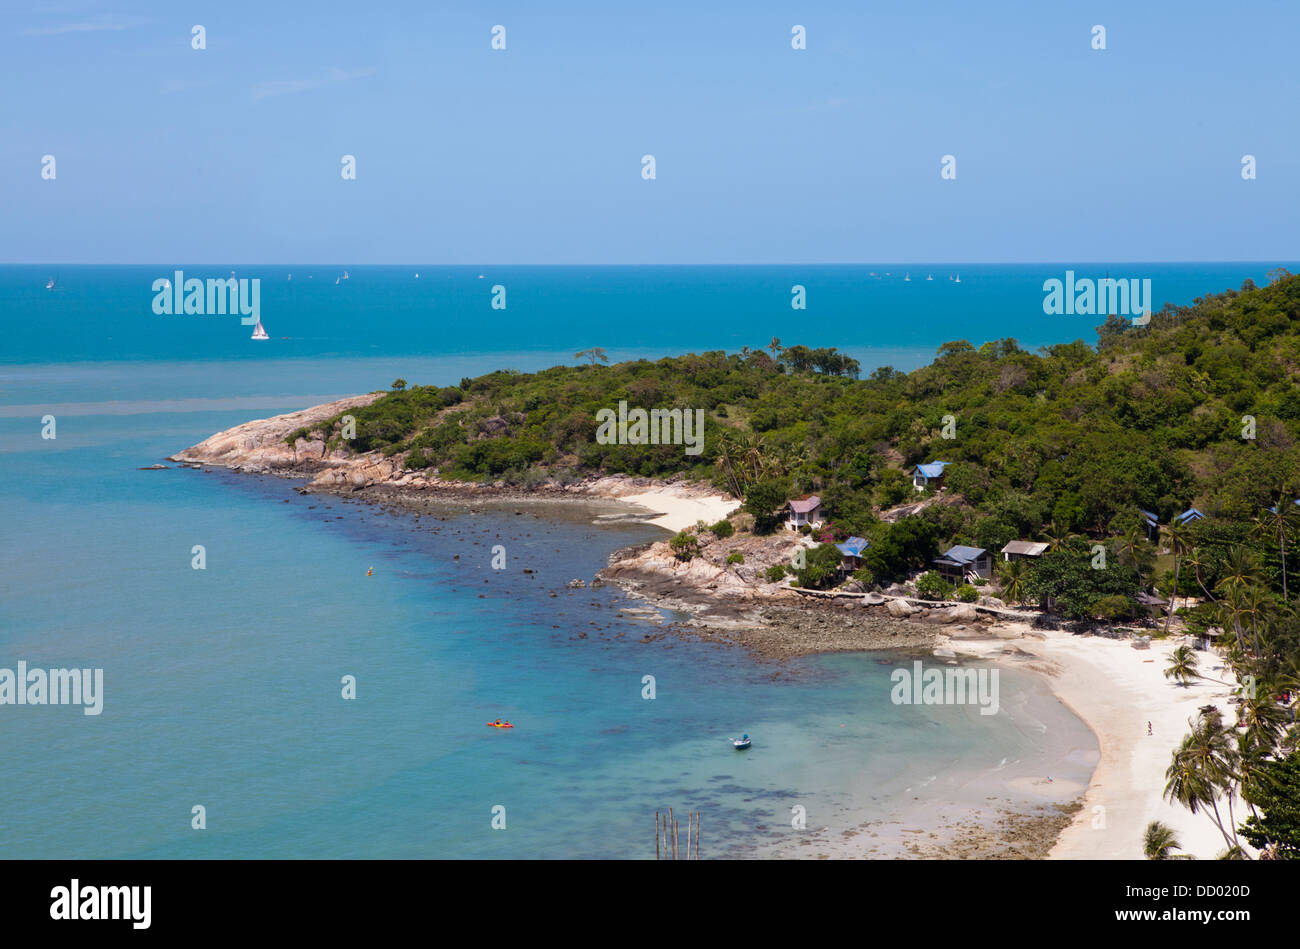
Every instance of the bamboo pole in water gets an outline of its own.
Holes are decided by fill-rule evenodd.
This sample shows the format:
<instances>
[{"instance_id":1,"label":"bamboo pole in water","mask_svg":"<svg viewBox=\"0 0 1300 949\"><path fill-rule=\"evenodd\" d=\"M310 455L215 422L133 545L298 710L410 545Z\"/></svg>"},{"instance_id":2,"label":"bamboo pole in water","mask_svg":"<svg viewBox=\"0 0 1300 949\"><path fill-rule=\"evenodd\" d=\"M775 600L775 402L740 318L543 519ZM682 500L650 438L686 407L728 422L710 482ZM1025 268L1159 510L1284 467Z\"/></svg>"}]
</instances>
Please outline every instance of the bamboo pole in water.
<instances>
[{"instance_id":1,"label":"bamboo pole in water","mask_svg":"<svg viewBox=\"0 0 1300 949\"><path fill-rule=\"evenodd\" d=\"M696 827L695 842L696 846L695 859L699 859L700 828L700 815L698 811L696 814Z\"/></svg>"},{"instance_id":2,"label":"bamboo pole in water","mask_svg":"<svg viewBox=\"0 0 1300 949\"><path fill-rule=\"evenodd\" d=\"M656 860L660 860L660 818L659 813L657 810L655 815L656 823Z\"/></svg>"},{"instance_id":3,"label":"bamboo pole in water","mask_svg":"<svg viewBox=\"0 0 1300 949\"><path fill-rule=\"evenodd\" d=\"M677 856L677 852L675 830L676 823L672 807L670 807L669 814L669 825L668 829L669 841L669 848L671 852L671 859L676 860Z\"/></svg>"}]
</instances>

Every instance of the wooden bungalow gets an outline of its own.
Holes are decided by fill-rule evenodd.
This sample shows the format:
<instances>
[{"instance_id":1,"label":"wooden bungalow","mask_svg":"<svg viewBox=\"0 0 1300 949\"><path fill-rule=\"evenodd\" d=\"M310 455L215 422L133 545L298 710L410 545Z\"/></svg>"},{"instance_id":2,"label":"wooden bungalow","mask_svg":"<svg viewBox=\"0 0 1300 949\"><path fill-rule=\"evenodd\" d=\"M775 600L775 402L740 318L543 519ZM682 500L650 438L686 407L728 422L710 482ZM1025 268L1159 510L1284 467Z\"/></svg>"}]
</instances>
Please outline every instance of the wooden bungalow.
<instances>
[{"instance_id":1,"label":"wooden bungalow","mask_svg":"<svg viewBox=\"0 0 1300 949\"><path fill-rule=\"evenodd\" d=\"M863 566L862 555L870 544L866 539L856 536L851 536L846 541L835 545L842 555L841 564L841 570L846 573L851 573Z\"/></svg>"},{"instance_id":2,"label":"wooden bungalow","mask_svg":"<svg viewBox=\"0 0 1300 949\"><path fill-rule=\"evenodd\" d=\"M1022 541L1010 541L1002 550L1004 561L1036 559L1046 552L1049 546L1047 543Z\"/></svg>"},{"instance_id":3,"label":"wooden bungalow","mask_svg":"<svg viewBox=\"0 0 1300 949\"><path fill-rule=\"evenodd\" d=\"M975 578L990 578L992 573L992 557L985 549L959 545L950 548L932 561L937 571L950 583L959 584Z\"/></svg>"},{"instance_id":4,"label":"wooden bungalow","mask_svg":"<svg viewBox=\"0 0 1300 949\"><path fill-rule=\"evenodd\" d=\"M913 481L914 489L918 492L924 491L929 487L937 490L943 488L944 470L950 463L945 461L933 461L917 466L913 472Z\"/></svg>"}]
</instances>

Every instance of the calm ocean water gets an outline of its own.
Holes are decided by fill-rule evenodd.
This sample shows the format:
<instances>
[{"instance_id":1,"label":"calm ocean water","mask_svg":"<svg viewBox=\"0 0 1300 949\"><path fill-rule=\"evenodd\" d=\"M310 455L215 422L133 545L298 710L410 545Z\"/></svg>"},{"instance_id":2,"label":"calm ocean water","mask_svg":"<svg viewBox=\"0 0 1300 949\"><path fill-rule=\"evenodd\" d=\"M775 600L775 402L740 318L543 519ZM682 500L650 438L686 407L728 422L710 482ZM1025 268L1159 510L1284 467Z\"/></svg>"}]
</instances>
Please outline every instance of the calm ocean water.
<instances>
[{"instance_id":1,"label":"calm ocean water","mask_svg":"<svg viewBox=\"0 0 1300 949\"><path fill-rule=\"evenodd\" d=\"M980 716L973 707L898 707L889 702L890 668L869 654L809 658L774 670L732 648L672 640L641 643L648 626L618 615L618 590L567 590L570 577L590 578L615 548L661 534L641 525L593 526L589 511L463 513L417 520L342 500L297 495L290 481L213 472L136 470L235 423L386 385L395 377L440 384L503 366L535 370L595 344L617 357L764 345L770 338L841 347L871 365L917 366L945 339L1018 337L1028 346L1092 335L1097 319L1043 317L1041 282L1065 267L959 268L920 265L910 268L427 268L356 268L336 286L342 267L235 267L239 275L263 279L261 316L273 340L254 344L236 317L154 316L150 282L176 268L0 267L0 505L0 666L104 668L104 713L92 717L70 707L0 706L0 857L643 857L653 854L654 809L702 810L706 855L807 854L789 820L796 804L827 837L928 804L976 808L1004 780L1052 775L1062 788L1087 781L1096 740L1033 676L1002 671L1002 715ZM1151 276L1158 305L1262 279L1272 264L1111 266L1112 275ZM808 286L809 311L791 313L790 284ZM746 730L756 739L753 751L738 756L725 739ZM491 546L507 546L508 570L490 569ZM507 286L507 310L489 309L492 285ZM206 807L208 830L190 830L192 806ZM40 438L42 415L57 416L57 439ZM357 699L340 698L341 676L356 676ZM206 547L207 570L190 569L193 545ZM658 698L642 700L642 676L655 675ZM519 724L511 733L483 727L499 715ZM186 276L227 276L231 267L194 268ZM506 807L506 830L491 828L494 806Z\"/></svg>"}]
</instances>

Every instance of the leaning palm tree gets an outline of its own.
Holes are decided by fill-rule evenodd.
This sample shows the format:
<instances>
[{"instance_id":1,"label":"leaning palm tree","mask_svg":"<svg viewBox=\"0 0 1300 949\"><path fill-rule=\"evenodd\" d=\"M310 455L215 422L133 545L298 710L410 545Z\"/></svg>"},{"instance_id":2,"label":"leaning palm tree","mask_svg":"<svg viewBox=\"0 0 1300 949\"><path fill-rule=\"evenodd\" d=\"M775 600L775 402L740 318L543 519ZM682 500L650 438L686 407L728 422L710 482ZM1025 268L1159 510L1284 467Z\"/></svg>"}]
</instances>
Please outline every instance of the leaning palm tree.
<instances>
[{"instance_id":1,"label":"leaning palm tree","mask_svg":"<svg viewBox=\"0 0 1300 949\"><path fill-rule=\"evenodd\" d=\"M1209 566L1210 561L1199 547L1192 547L1188 552L1185 558L1185 562L1194 572L1198 584L1209 600L1213 602L1215 598L1204 584L1201 574L1202 569Z\"/></svg>"},{"instance_id":2,"label":"leaning palm tree","mask_svg":"<svg viewBox=\"0 0 1300 949\"><path fill-rule=\"evenodd\" d=\"M1197 660L1193 651L1187 645L1180 645L1170 654L1170 664L1164 671L1165 677L1177 680L1182 687L1186 688L1192 679L1200 677L1197 668Z\"/></svg>"},{"instance_id":3,"label":"leaning palm tree","mask_svg":"<svg viewBox=\"0 0 1300 949\"><path fill-rule=\"evenodd\" d=\"M1178 589L1180 569L1182 558L1189 546L1187 534L1182 526L1172 523L1161 528L1168 539L1174 558L1174 580L1170 595L1170 602L1166 617L1165 628L1165 633L1167 636L1174 612L1174 605Z\"/></svg>"},{"instance_id":4,"label":"leaning palm tree","mask_svg":"<svg viewBox=\"0 0 1300 949\"><path fill-rule=\"evenodd\" d=\"M1167 782L1164 795L1169 801L1183 804L1194 814L1201 810L1209 812L1229 847L1237 846L1235 822L1232 818L1232 795L1238 775L1239 752L1230 730L1224 726L1219 711L1215 710L1203 713L1192 724L1192 730L1173 753L1170 767L1166 771ZM1226 827L1218 805L1218 798L1226 793L1228 799L1229 821Z\"/></svg>"},{"instance_id":5,"label":"leaning palm tree","mask_svg":"<svg viewBox=\"0 0 1300 949\"><path fill-rule=\"evenodd\" d=\"M1146 858L1152 860L1193 859L1190 854L1176 854L1172 851L1183 848L1172 828L1158 821L1152 821L1146 827L1143 840L1143 851Z\"/></svg>"}]
</instances>

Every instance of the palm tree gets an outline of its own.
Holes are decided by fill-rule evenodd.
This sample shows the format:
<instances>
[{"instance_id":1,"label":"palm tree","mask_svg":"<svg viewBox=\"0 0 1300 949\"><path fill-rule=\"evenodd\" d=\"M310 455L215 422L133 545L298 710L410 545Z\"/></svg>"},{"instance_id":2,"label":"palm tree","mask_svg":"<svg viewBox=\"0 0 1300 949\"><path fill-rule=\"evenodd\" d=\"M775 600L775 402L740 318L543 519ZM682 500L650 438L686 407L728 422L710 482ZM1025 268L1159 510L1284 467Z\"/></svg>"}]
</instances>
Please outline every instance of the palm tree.
<instances>
[{"instance_id":1,"label":"palm tree","mask_svg":"<svg viewBox=\"0 0 1300 949\"><path fill-rule=\"evenodd\" d=\"M1215 598L1206 587L1201 576L1201 568L1209 566L1209 560L1202 553L1200 547L1192 547L1188 553L1186 559L1187 565L1193 569L1198 584L1207 597L1211 602L1215 601Z\"/></svg>"},{"instance_id":2,"label":"palm tree","mask_svg":"<svg viewBox=\"0 0 1300 949\"><path fill-rule=\"evenodd\" d=\"M596 365L598 361L602 363L608 363L609 359L603 348L597 347L593 347L573 354L575 359L588 359L591 365Z\"/></svg>"},{"instance_id":3,"label":"palm tree","mask_svg":"<svg viewBox=\"0 0 1300 949\"><path fill-rule=\"evenodd\" d=\"M1223 724L1221 714L1216 710L1202 713L1195 722L1190 722L1192 729L1172 755L1171 765L1166 772L1167 781L1164 796L1185 806L1193 813L1209 808L1216 824L1229 847L1237 846L1235 823L1231 821L1232 791L1237 775L1239 756L1235 741ZM1231 837L1218 808L1217 798L1226 791L1228 796Z\"/></svg>"},{"instance_id":4,"label":"palm tree","mask_svg":"<svg viewBox=\"0 0 1300 949\"><path fill-rule=\"evenodd\" d=\"M1182 526L1171 523L1162 527L1169 540L1171 549L1175 559L1174 580L1165 625L1165 634L1168 634L1174 611L1174 605L1177 593L1182 556L1187 548L1188 538Z\"/></svg>"},{"instance_id":5,"label":"palm tree","mask_svg":"<svg viewBox=\"0 0 1300 949\"><path fill-rule=\"evenodd\" d=\"M737 498L743 497L745 485L741 481L736 472L735 465L739 451L735 431L725 427L718 439L718 455L715 464L724 471L730 493Z\"/></svg>"},{"instance_id":6,"label":"palm tree","mask_svg":"<svg viewBox=\"0 0 1300 949\"><path fill-rule=\"evenodd\" d=\"M1190 854L1176 854L1172 851L1183 848L1173 829L1158 821L1152 821L1146 827L1143 840L1143 852L1148 860L1192 859Z\"/></svg>"},{"instance_id":7,"label":"palm tree","mask_svg":"<svg viewBox=\"0 0 1300 949\"><path fill-rule=\"evenodd\" d=\"M1200 677L1197 668L1197 660L1193 651L1187 645L1180 645L1170 654L1170 664L1164 671L1165 677L1176 679L1182 687L1186 688L1190 683L1191 679Z\"/></svg>"},{"instance_id":8,"label":"palm tree","mask_svg":"<svg viewBox=\"0 0 1300 949\"><path fill-rule=\"evenodd\" d=\"M1019 603L1023 601L1025 584L1027 577L1027 571L1024 560L1014 559L999 565L1002 583L1002 598L1008 603Z\"/></svg>"},{"instance_id":9,"label":"palm tree","mask_svg":"<svg viewBox=\"0 0 1300 949\"><path fill-rule=\"evenodd\" d=\"M1224 561L1222 574L1215 589L1236 590L1257 584L1259 580L1259 568L1253 553L1248 549L1240 545L1235 545L1230 548Z\"/></svg>"},{"instance_id":10,"label":"palm tree","mask_svg":"<svg viewBox=\"0 0 1300 949\"><path fill-rule=\"evenodd\" d=\"M767 348L771 351L774 358L775 358L782 348L780 339L774 336L769 343Z\"/></svg>"},{"instance_id":11,"label":"palm tree","mask_svg":"<svg viewBox=\"0 0 1300 949\"><path fill-rule=\"evenodd\" d=\"M1048 550L1053 553L1058 552L1064 548L1066 544L1074 535L1064 530L1058 529L1053 520L1048 526L1043 529L1041 535L1048 544Z\"/></svg>"},{"instance_id":12,"label":"palm tree","mask_svg":"<svg viewBox=\"0 0 1300 949\"><path fill-rule=\"evenodd\" d=\"M1282 495L1274 506L1262 512L1257 519L1253 533L1262 540L1276 540L1280 549L1282 577L1282 589L1284 601L1288 600L1287 588L1286 547L1288 540L1294 537L1300 508L1286 499L1289 493L1283 484Z\"/></svg>"},{"instance_id":13,"label":"palm tree","mask_svg":"<svg viewBox=\"0 0 1300 949\"><path fill-rule=\"evenodd\" d=\"M1140 526L1134 526L1124 533L1119 549L1120 554L1127 554L1137 565L1140 560L1140 553L1145 536L1144 532Z\"/></svg>"}]
</instances>

